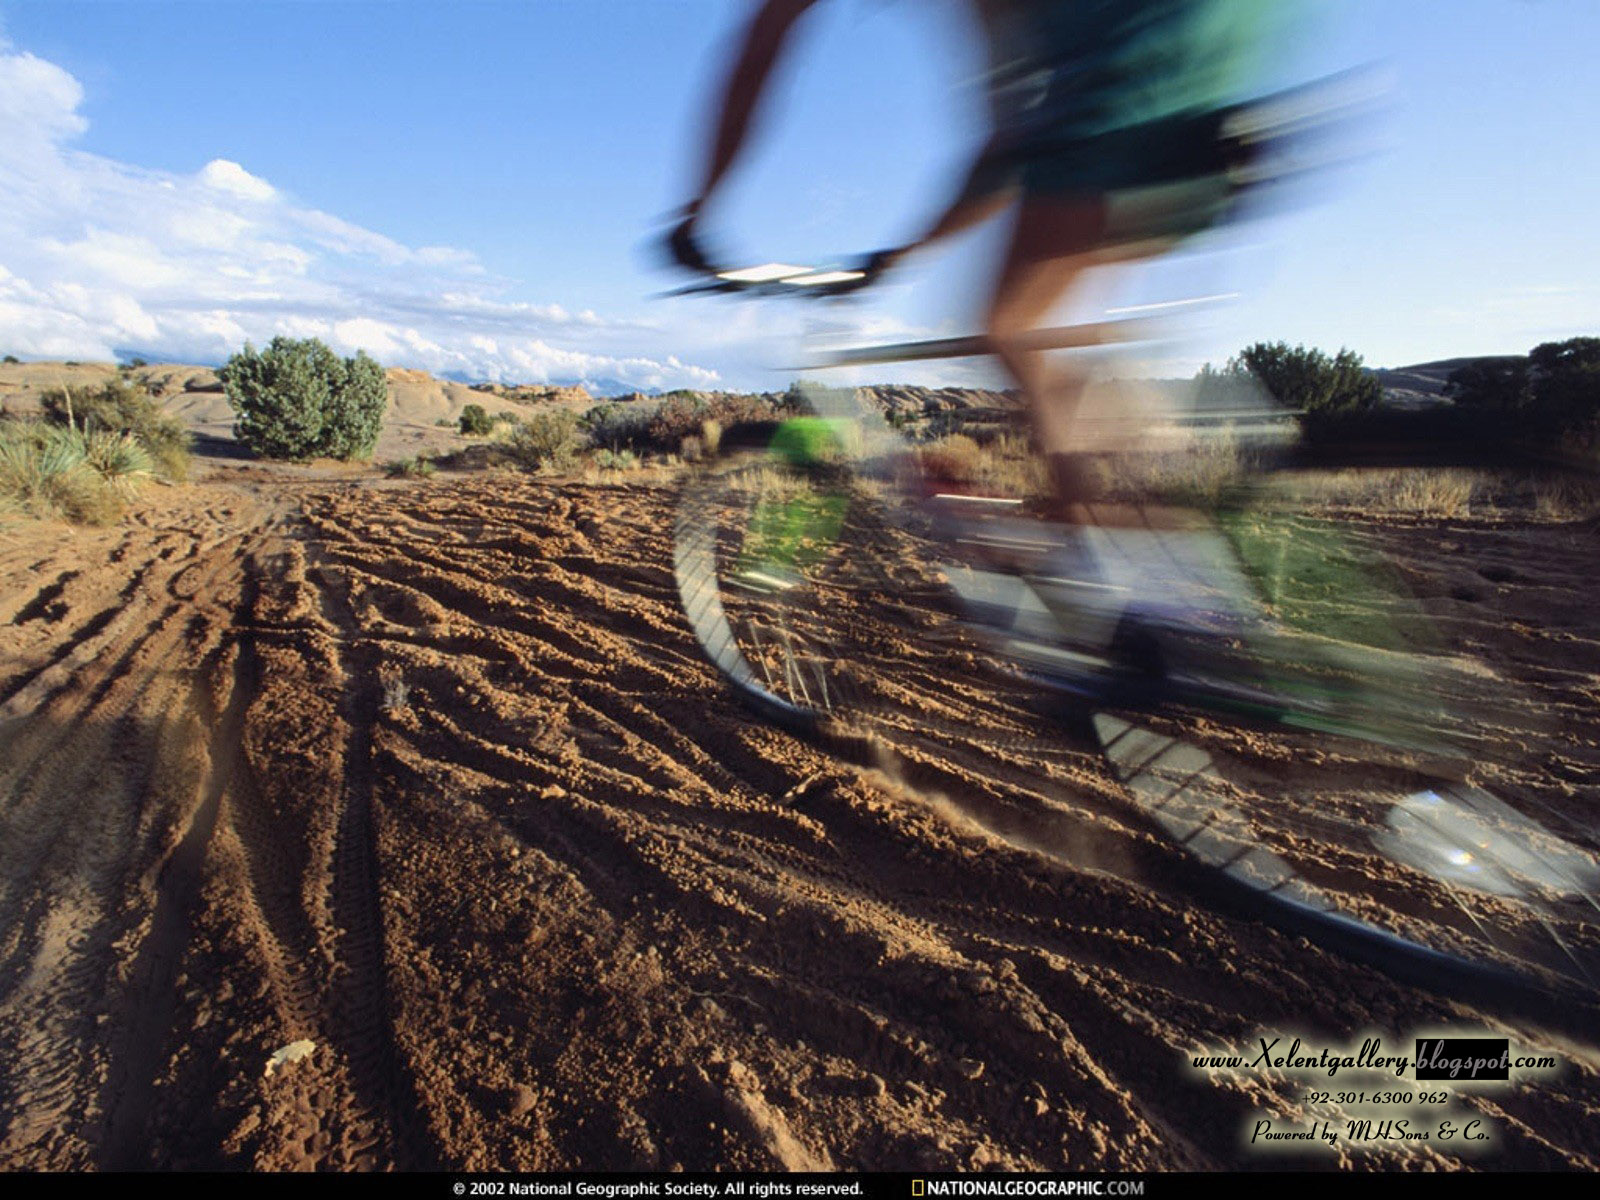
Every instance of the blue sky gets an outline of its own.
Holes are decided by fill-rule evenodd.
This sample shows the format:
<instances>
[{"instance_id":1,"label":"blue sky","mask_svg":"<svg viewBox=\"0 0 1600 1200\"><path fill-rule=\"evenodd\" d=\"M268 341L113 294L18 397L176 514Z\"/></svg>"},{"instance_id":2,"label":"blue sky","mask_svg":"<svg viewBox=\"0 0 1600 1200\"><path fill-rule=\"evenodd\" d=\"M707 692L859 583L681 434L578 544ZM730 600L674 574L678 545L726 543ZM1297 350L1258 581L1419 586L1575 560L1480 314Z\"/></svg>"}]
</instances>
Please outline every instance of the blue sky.
<instances>
[{"instance_id":1,"label":"blue sky","mask_svg":"<svg viewBox=\"0 0 1600 1200\"><path fill-rule=\"evenodd\" d=\"M782 386L811 326L840 325L861 341L942 335L970 327L985 295L983 270L1003 230L984 230L908 268L889 288L842 309L652 298L677 281L656 265L647 241L690 187L700 129L745 0L530 0L489 3L0 0L0 350L35 357L105 358L118 348L215 362L247 338L318 335L347 353L360 345L388 363L510 379L584 379L623 386ZM1600 331L1600 89L1592 59L1600 28L1596 0L1327 0L1311 5L1310 33L1275 62L1279 81L1383 59L1394 82L1374 153L1322 183L1317 200L1193 253L1094 282L1061 309L1061 320L1099 317L1106 308L1236 291L1240 296L1161 354L1160 369L1180 371L1261 338L1356 349L1375 365L1527 349L1538 341ZM722 244L742 258L811 261L893 243L936 207L980 132L972 84L979 65L955 0L826 0L806 21L766 118L770 136L750 155L713 216ZM859 377L974 383L984 368L970 363L868 370Z\"/></svg>"}]
</instances>

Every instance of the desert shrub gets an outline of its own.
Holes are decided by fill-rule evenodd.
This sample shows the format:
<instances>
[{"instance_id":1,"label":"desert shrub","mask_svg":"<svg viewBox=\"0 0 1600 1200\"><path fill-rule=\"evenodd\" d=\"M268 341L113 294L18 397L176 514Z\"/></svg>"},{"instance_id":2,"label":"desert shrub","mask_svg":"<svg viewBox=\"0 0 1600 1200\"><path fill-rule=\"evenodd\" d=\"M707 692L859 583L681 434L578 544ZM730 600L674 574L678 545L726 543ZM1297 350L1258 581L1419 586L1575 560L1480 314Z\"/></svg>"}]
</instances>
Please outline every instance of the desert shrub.
<instances>
[{"instance_id":1,"label":"desert shrub","mask_svg":"<svg viewBox=\"0 0 1600 1200\"><path fill-rule=\"evenodd\" d=\"M1451 373L1444 389L1474 433L1484 440L1519 439L1545 445L1566 445L1583 451L1600 443L1600 338L1581 337L1538 345L1528 355L1479 359Z\"/></svg>"},{"instance_id":2,"label":"desert shrub","mask_svg":"<svg viewBox=\"0 0 1600 1200\"><path fill-rule=\"evenodd\" d=\"M1303 432L1312 437L1348 432L1365 415L1377 407L1382 397L1382 387L1377 378L1365 370L1360 356L1345 348L1332 357L1320 350L1278 343L1255 343L1240 352L1218 379L1203 381L1203 385L1227 384L1227 375L1247 370L1280 403L1297 411Z\"/></svg>"},{"instance_id":3,"label":"desert shrub","mask_svg":"<svg viewBox=\"0 0 1600 1200\"><path fill-rule=\"evenodd\" d=\"M78 429L38 422L0 421L0 493L9 509L39 517L58 517L85 524L108 524L121 514L122 503L116 486L98 471L91 460L86 436Z\"/></svg>"},{"instance_id":4,"label":"desert shrub","mask_svg":"<svg viewBox=\"0 0 1600 1200\"><path fill-rule=\"evenodd\" d=\"M130 433L99 431L84 435L85 462L123 494L129 493L154 475L154 463L142 444Z\"/></svg>"},{"instance_id":5,"label":"desert shrub","mask_svg":"<svg viewBox=\"0 0 1600 1200\"><path fill-rule=\"evenodd\" d=\"M697 396L670 395L662 400L649 420L645 433L645 440L650 447L665 452L678 452L685 437L698 436L703 424L711 415L705 400Z\"/></svg>"},{"instance_id":6,"label":"desert shrub","mask_svg":"<svg viewBox=\"0 0 1600 1200\"><path fill-rule=\"evenodd\" d=\"M581 422L592 446L615 452L626 450L637 451L645 447L649 439L649 430L656 408L648 403L608 401L593 406L582 415Z\"/></svg>"},{"instance_id":7,"label":"desert shrub","mask_svg":"<svg viewBox=\"0 0 1600 1200\"><path fill-rule=\"evenodd\" d=\"M776 402L772 396L756 394L720 394L707 397L694 393L680 391L665 395L648 422L643 441L647 447L662 453L680 453L685 437L698 437L705 443L707 423L715 422L719 430L746 422L779 419L792 414L792 407L780 397Z\"/></svg>"},{"instance_id":8,"label":"desert shrub","mask_svg":"<svg viewBox=\"0 0 1600 1200\"><path fill-rule=\"evenodd\" d=\"M325 423L323 453L329 457L343 460L369 458L378 440L387 406L387 384L381 365L359 350L355 357L342 360L343 374L342 385L331 388L329 407Z\"/></svg>"},{"instance_id":9,"label":"desert shrub","mask_svg":"<svg viewBox=\"0 0 1600 1200\"><path fill-rule=\"evenodd\" d=\"M148 471L175 482L186 480L190 466L191 435L178 418L165 411L143 388L123 378L113 378L97 390L79 393L66 388L47 391L40 400L47 421L56 425L71 425L90 437L100 433L130 437L148 458Z\"/></svg>"},{"instance_id":10,"label":"desert shrub","mask_svg":"<svg viewBox=\"0 0 1600 1200\"><path fill-rule=\"evenodd\" d=\"M392 478L411 478L424 479L433 476L437 470L435 462L426 454L420 454L415 457L392 461L386 465L386 474Z\"/></svg>"},{"instance_id":11,"label":"desert shrub","mask_svg":"<svg viewBox=\"0 0 1600 1200\"><path fill-rule=\"evenodd\" d=\"M529 470L565 470L573 464L581 444L580 421L577 414L568 409L552 408L532 413L513 430L506 443L507 451L518 464Z\"/></svg>"},{"instance_id":12,"label":"desert shrub","mask_svg":"<svg viewBox=\"0 0 1600 1200\"><path fill-rule=\"evenodd\" d=\"M494 422L487 411L482 405L471 403L464 406L459 417L459 430L463 435L476 436L484 436L492 431Z\"/></svg>"},{"instance_id":13,"label":"desert shrub","mask_svg":"<svg viewBox=\"0 0 1600 1200\"><path fill-rule=\"evenodd\" d=\"M219 371L231 405L239 415L234 434L260 457L300 460L321 456L344 459L369 457L376 442L387 403L387 388L381 366L363 352L342 360L319 340L276 337L265 350L257 352L249 343Z\"/></svg>"},{"instance_id":14,"label":"desert shrub","mask_svg":"<svg viewBox=\"0 0 1600 1200\"><path fill-rule=\"evenodd\" d=\"M610 470L621 471L631 470L638 466L638 459L631 450L614 451L602 448L596 451L594 455L594 463L603 470Z\"/></svg>"},{"instance_id":15,"label":"desert shrub","mask_svg":"<svg viewBox=\"0 0 1600 1200\"><path fill-rule=\"evenodd\" d=\"M934 479L966 484L976 482L983 465L983 450L974 439L964 434L950 434L921 447L918 451L924 473Z\"/></svg>"}]
</instances>

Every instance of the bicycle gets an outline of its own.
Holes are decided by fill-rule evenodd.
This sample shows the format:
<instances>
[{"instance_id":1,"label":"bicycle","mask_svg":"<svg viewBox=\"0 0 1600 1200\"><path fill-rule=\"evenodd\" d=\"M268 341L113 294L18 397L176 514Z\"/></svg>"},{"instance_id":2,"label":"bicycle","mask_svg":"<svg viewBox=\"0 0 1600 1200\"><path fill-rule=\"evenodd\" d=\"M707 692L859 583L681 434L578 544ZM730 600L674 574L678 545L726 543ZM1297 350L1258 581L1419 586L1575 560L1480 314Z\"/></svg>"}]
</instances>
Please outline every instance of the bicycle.
<instances>
[{"instance_id":1,"label":"bicycle","mask_svg":"<svg viewBox=\"0 0 1600 1200\"><path fill-rule=\"evenodd\" d=\"M714 458L689 481L680 500L673 555L681 604L702 651L737 695L759 715L800 735L875 754L932 715L907 712L894 696L895 648L878 645L881 614L915 610L923 636L978 646L977 666L1052 701L1071 733L1092 737L1127 798L1127 814L1170 848L1174 873L1204 899L1374 967L1405 983L1526 1017L1544 1026L1591 1038L1600 1007L1600 868L1593 828L1568 814L1542 810L1538 819L1472 781L1481 707L1442 704L1441 689L1462 684L1437 657L1370 635L1394 614L1367 613L1367 630L1327 629L1327 613L1306 602L1297 615L1284 556L1338 558L1337 534L1271 499L1293 456L1282 453L1206 507L1145 509L1067 532L1030 519L1023 498L929 486L915 448L851 393L812 388L805 413L724 430ZM1276 778L1224 736L1196 736L1202 726L1261 731L1278 753L1354 764ZM827 364L981 351L981 338L844 351ZM1103 343L1149 332L1145 322L1042 332L1056 344ZM719 280L719 290L798 288L772 270ZM783 268L799 279L842 274ZM1303 545L1308 529L1327 544Z\"/></svg>"}]
</instances>

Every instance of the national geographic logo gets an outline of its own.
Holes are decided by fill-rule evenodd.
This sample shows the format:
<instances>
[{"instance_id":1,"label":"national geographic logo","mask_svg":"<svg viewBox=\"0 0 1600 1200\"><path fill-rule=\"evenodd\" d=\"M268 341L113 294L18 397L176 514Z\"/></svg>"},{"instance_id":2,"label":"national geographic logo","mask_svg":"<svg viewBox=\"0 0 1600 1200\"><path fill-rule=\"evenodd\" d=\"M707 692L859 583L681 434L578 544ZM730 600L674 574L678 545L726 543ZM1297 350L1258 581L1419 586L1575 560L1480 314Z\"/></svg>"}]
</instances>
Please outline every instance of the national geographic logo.
<instances>
[{"instance_id":1,"label":"national geographic logo","mask_svg":"<svg viewBox=\"0 0 1600 1200\"><path fill-rule=\"evenodd\" d=\"M1139 1179L1062 1179L1040 1178L1016 1179L964 1179L913 1179L912 1184L912 1197L1027 1197L1040 1196L1063 1197L1138 1197L1144 1195L1144 1181Z\"/></svg>"}]
</instances>

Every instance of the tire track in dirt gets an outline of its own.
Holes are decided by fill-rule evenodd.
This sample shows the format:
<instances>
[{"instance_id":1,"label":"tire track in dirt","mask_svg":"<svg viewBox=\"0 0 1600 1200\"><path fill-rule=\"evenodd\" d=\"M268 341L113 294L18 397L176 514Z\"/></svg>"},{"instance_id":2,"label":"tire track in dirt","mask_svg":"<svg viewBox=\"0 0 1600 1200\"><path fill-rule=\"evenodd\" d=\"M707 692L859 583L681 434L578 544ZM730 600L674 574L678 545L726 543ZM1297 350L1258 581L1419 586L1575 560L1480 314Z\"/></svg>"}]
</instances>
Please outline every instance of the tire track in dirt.
<instances>
[{"instance_id":1,"label":"tire track in dirt","mask_svg":"<svg viewBox=\"0 0 1600 1200\"><path fill-rule=\"evenodd\" d=\"M343 777L333 852L330 909L338 930L336 975L331 993L335 1032L347 1056L360 1108L355 1116L352 1167L418 1169L435 1165L418 1117L414 1091L400 1064L389 1009L385 946L374 829L374 778L372 768L372 736L381 697L372 651L363 644L361 625L338 589L330 585L328 569L314 568L317 602L324 619L339 632L339 665L345 680L341 705L349 730L343 750Z\"/></svg>"},{"instance_id":2,"label":"tire track in dirt","mask_svg":"<svg viewBox=\"0 0 1600 1200\"><path fill-rule=\"evenodd\" d=\"M196 724L190 711L188 653L202 661L219 634L216 611L187 612L161 594L159 552L138 569L138 582L97 659L84 655L82 641L72 649L91 666L48 687L39 707L14 719L8 746L17 769L7 772L0 820L4 825L5 964L0 981L0 1044L10 1047L4 1155L42 1153L52 1165L87 1165L100 1116L97 1100L115 1052L104 1036L110 995L118 991L121 946L138 921L142 853L161 852L167 829L181 817L186 748ZM228 570L225 558L209 572L213 580ZM177 799L179 812L163 810Z\"/></svg>"},{"instance_id":3,"label":"tire track in dirt","mask_svg":"<svg viewBox=\"0 0 1600 1200\"><path fill-rule=\"evenodd\" d=\"M209 679L203 679L196 698L202 728L210 731L207 771L186 830L162 869L156 906L130 973L131 986L143 996L108 1079L105 1130L97 1162L103 1170L131 1170L149 1167L147 1122L156 1078L176 1011L175 980L189 940L192 914L204 876L205 862L225 796L238 769L240 736L245 712L254 691L255 658L247 641L230 646L225 661L216 662L214 670L232 675L225 691Z\"/></svg>"},{"instance_id":4,"label":"tire track in dirt","mask_svg":"<svg viewBox=\"0 0 1600 1200\"><path fill-rule=\"evenodd\" d=\"M85 795L100 813L139 800L121 825L94 836L56 825L50 863L14 886L12 914L32 927L0 969L0 1052L27 1040L30 1057L0 1066L0 1161L8 1166L617 1168L838 1166L889 1169L1251 1166L1235 1134L1251 1111L1292 1111L1298 1091L1281 1079L1173 1080L1193 1047L1289 1025L1340 1035L1460 1014L1296 941L1198 905L1167 849L1128 818L1092 751L959 640L930 637L938 606L924 588L890 606L859 594L848 601L898 765L876 771L762 725L732 701L700 657L677 609L667 541L672 491L647 477L620 485L492 477L387 487L295 484L307 520L287 541L278 482L172 498L134 526L84 543L122 555L115 575L92 575L71 547L10 555L28 573L27 626L0 626L0 695L15 696L80 638L116 652L75 661L1 737L26 761L0 767L0 818L57 819L48 797L116 764L121 782ZM1583 1059L1559 1083L1495 1100L1511 1132L1503 1165L1582 1167L1600 1080ZM1555 657L1525 667L1576 710L1584 680L1538 671L1585 664ZM268 1054L300 1038L317 1047L305 1060L263 1073ZM91 625L132 578L127 625ZM1563 755L1583 767L1593 740L1566 723ZM1548 804L1583 785L1539 776ZM22 989L47 942L59 961ZM157 658L177 669L147 681Z\"/></svg>"}]
</instances>

